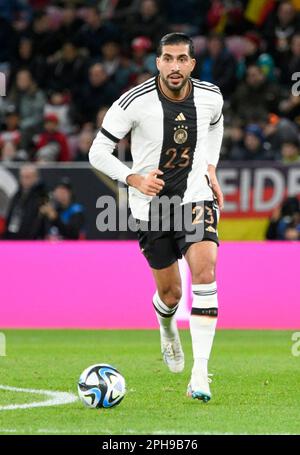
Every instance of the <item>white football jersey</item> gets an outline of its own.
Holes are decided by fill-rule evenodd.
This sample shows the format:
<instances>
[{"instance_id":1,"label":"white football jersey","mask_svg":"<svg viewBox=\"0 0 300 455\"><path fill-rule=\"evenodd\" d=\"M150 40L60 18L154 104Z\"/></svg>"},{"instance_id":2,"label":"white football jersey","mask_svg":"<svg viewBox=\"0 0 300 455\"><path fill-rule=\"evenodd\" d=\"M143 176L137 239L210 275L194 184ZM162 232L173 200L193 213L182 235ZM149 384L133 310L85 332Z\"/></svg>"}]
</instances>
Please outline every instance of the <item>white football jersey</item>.
<instances>
[{"instance_id":1,"label":"white football jersey","mask_svg":"<svg viewBox=\"0 0 300 455\"><path fill-rule=\"evenodd\" d=\"M217 165L223 134L223 117L222 113L223 99L219 88L209 83L190 78L190 91L186 98L180 101L175 101L166 97L159 88L158 75L123 94L109 109L104 119L103 124L94 141L90 151L90 161L92 165L112 178L125 182L128 175L135 173L145 175L155 168L159 168L164 173L161 177L165 182L164 190L158 195L180 196L183 204L189 202L195 202L213 199L212 190L208 184L207 173L208 164ZM134 217L143 220L149 220L149 207L152 197L143 194L133 187L129 187L129 204ZM131 150L133 162L133 166L131 170L112 155L116 143L131 131Z\"/></svg>"}]
</instances>

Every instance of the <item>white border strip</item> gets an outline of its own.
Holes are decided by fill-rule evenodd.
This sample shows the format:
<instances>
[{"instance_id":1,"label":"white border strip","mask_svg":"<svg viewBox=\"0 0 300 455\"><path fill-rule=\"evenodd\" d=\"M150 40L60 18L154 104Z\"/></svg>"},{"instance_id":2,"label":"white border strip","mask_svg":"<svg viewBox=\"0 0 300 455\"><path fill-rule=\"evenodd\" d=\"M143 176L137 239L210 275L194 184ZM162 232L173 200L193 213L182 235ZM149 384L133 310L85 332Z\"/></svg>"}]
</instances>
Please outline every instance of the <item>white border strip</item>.
<instances>
[{"instance_id":1,"label":"white border strip","mask_svg":"<svg viewBox=\"0 0 300 455\"><path fill-rule=\"evenodd\" d=\"M52 406L61 405L72 403L78 400L77 396L71 393L65 392L44 390L20 388L10 386L0 385L0 390L2 390L35 394L44 395L50 399L42 401L28 403L24 404L17 404L0 406L0 411L5 410L26 409L31 408Z\"/></svg>"}]
</instances>

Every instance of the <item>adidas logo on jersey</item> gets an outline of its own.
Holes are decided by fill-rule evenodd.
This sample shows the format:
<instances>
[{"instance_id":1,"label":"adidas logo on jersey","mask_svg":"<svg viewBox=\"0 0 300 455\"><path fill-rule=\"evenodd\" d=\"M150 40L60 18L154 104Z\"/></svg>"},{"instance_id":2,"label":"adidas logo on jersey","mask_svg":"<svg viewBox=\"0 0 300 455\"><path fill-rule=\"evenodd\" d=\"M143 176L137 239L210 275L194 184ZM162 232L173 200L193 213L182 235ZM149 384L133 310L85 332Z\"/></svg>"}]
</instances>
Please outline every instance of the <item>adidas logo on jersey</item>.
<instances>
[{"instance_id":1,"label":"adidas logo on jersey","mask_svg":"<svg viewBox=\"0 0 300 455\"><path fill-rule=\"evenodd\" d=\"M183 113L180 113L175 119L175 121L185 121L186 119Z\"/></svg>"}]
</instances>

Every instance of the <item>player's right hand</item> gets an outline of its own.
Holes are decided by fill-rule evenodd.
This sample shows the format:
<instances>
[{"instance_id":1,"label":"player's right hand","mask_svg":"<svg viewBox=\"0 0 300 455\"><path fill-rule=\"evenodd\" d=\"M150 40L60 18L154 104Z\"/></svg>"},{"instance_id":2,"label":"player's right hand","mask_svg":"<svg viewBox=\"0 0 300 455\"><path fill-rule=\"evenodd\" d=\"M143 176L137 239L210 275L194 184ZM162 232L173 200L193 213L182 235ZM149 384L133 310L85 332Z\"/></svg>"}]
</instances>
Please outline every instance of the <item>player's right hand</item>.
<instances>
[{"instance_id":1,"label":"player's right hand","mask_svg":"<svg viewBox=\"0 0 300 455\"><path fill-rule=\"evenodd\" d=\"M158 169L154 169L145 176L143 176L136 174L132 174L127 177L127 184L134 187L144 194L150 196L156 196L164 187L165 183L162 179L157 176L164 175L162 171Z\"/></svg>"}]
</instances>

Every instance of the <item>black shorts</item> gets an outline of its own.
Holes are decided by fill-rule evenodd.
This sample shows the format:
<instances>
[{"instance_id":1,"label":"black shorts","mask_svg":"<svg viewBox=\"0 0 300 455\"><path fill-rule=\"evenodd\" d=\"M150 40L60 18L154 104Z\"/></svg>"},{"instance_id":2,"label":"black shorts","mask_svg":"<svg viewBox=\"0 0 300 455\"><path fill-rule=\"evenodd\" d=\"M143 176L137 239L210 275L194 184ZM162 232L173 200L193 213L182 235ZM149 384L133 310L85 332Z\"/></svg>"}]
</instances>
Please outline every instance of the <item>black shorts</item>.
<instances>
[{"instance_id":1,"label":"black shorts","mask_svg":"<svg viewBox=\"0 0 300 455\"><path fill-rule=\"evenodd\" d=\"M206 240L212 241L219 245L217 227L219 216L219 209L216 201L203 201L199 203L190 203L173 210L169 216L169 226L164 226L161 218L158 225L153 231L153 223L139 220L136 220L138 228L137 232L140 248L147 260L150 266L155 269L162 269L167 267L181 258L187 251L190 245ZM178 224L178 214L181 214L182 225ZM183 210L186 211L184 216Z\"/></svg>"}]
</instances>

